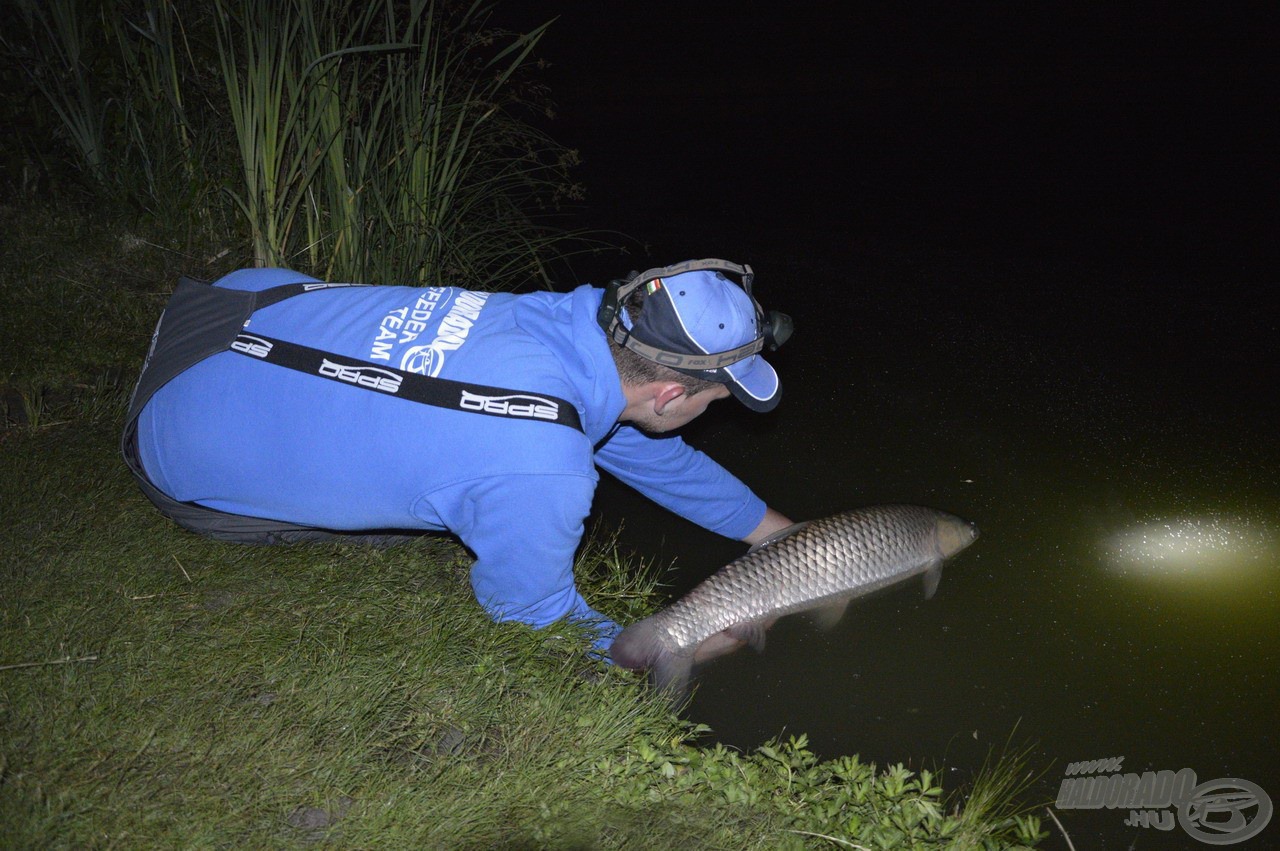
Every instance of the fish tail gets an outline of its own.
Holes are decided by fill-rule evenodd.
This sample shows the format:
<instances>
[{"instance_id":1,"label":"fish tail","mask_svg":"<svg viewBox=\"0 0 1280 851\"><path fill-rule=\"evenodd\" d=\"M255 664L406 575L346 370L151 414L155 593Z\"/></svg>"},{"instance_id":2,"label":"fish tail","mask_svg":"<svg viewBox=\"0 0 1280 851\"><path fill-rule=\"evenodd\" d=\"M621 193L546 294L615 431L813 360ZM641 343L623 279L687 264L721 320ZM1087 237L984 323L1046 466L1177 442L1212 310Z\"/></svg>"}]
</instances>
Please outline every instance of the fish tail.
<instances>
[{"instance_id":1,"label":"fish tail","mask_svg":"<svg viewBox=\"0 0 1280 851\"><path fill-rule=\"evenodd\" d=\"M681 654L664 640L665 634L653 617L639 621L623 630L610 648L610 655L615 664L633 670L648 669L654 685L675 699L682 698L686 693L693 662L693 654Z\"/></svg>"}]
</instances>

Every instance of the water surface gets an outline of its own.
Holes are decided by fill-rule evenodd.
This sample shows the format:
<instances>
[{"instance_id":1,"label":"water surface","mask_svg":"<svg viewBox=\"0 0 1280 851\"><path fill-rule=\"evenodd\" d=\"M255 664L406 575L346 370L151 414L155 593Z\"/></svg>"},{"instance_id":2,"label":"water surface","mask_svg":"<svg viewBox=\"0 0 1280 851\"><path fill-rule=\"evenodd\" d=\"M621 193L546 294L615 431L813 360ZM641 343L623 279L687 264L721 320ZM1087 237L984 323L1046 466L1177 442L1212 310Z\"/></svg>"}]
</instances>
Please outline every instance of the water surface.
<instances>
[{"instance_id":1,"label":"water surface","mask_svg":"<svg viewBox=\"0 0 1280 851\"><path fill-rule=\"evenodd\" d=\"M1035 744L1043 797L1053 798L1067 763L1123 756L1125 771L1194 769L1200 779L1245 777L1280 799L1275 696L1280 693L1280 381L1276 356L1280 319L1264 308L1276 280L1273 92L1258 72L1274 50L1259 34L1275 30L1242 14L1179 15L1135 6L751 4L722 19L690 4L650 3L591 18L567 12L546 43L560 115L553 132L582 150L589 201L582 223L632 234L630 257L583 257L580 278L600 283L627 271L708 255L755 265L761 302L795 315L797 334L773 359L784 379L783 404L768 416L718 403L687 435L797 521L878 502L926 503L978 522L983 537L950 565L932 602L912 584L855 605L837 629L824 635L797 617L778 624L762 656L746 651L706 667L688 714L740 748L789 732L806 732L819 752L948 768L948 779L964 780L1005 740ZM658 510L614 483L604 482L596 508L605 521L625 523L624 541L667 563L674 597L744 550ZM1175 848L1195 845L1190 836L1123 826L1119 810L1062 812L1078 848Z\"/></svg>"},{"instance_id":2,"label":"water surface","mask_svg":"<svg viewBox=\"0 0 1280 851\"><path fill-rule=\"evenodd\" d=\"M818 752L950 768L953 783L969 777L994 745L1035 743L1037 766L1050 768L1035 790L1051 799L1069 762L1123 756L1125 771L1193 768L1201 780L1239 776L1278 790L1275 695L1280 693L1280 457L1265 367L1252 357L1268 338L1264 320L1235 316L1236 335L1177 328L1178 304L1143 311L1144 320L1192 342L1185 350L1153 340L1149 327L1131 334L1121 316L1091 317L1093 310L1119 311L1103 276L1082 287L1071 264L1005 260L919 256L893 260L794 258L755 258L762 300L796 314L797 336L775 356L787 391L778 411L762 417L724 405L691 428L688 439L738 473L779 509L799 520L871 503L903 501L933 505L978 522L984 536L946 569L938 595L927 603L915 583L855 604L842 624L825 634L797 616L775 626L763 656L746 651L705 668L688 715L711 726L720 740L745 748L787 732L806 732ZM742 550L652 508L617 485L605 484L600 513L626 523L625 541L676 565L668 576L674 597ZM1177 847L1186 834L1139 836L1121 823L1127 811L1061 813L1072 833L1099 847ZM1073 291L1096 306L1074 311L1046 297L1034 309L1011 307L1006 290ZM1117 289L1129 272L1117 264Z\"/></svg>"}]
</instances>

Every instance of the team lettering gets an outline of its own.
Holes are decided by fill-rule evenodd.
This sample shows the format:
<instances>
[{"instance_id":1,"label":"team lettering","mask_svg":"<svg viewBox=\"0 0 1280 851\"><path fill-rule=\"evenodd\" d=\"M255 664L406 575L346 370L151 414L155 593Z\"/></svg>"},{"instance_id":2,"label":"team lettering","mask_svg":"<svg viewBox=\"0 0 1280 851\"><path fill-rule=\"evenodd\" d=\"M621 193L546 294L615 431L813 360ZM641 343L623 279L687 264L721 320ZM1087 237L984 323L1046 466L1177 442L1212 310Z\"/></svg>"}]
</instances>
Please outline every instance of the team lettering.
<instances>
[{"instance_id":1,"label":"team lettering","mask_svg":"<svg viewBox=\"0 0 1280 851\"><path fill-rule=\"evenodd\" d=\"M432 348L448 351L456 350L465 342L466 338L489 294L463 291L441 321L436 339L431 344Z\"/></svg>"},{"instance_id":2,"label":"team lettering","mask_svg":"<svg viewBox=\"0 0 1280 851\"><path fill-rule=\"evenodd\" d=\"M441 320L437 330L437 335L429 344L413 346L404 351L399 366L403 370L437 377L442 369L446 352L457 350L466 342L467 336L485 303L490 293L461 291L450 308Z\"/></svg>"},{"instance_id":3,"label":"team lettering","mask_svg":"<svg viewBox=\"0 0 1280 851\"><path fill-rule=\"evenodd\" d=\"M429 322L438 306L445 301L452 288L437 288L423 289L413 305L393 309L382 319L370 353L370 360L390 361L394 346L403 346L413 342L428 329ZM463 291L446 317L445 321L454 316L474 320L488 294L474 294ZM417 346L415 350L420 351L426 348L442 349L436 341L429 347ZM461 335L465 339L465 329Z\"/></svg>"},{"instance_id":4,"label":"team lettering","mask_svg":"<svg viewBox=\"0 0 1280 851\"><path fill-rule=\"evenodd\" d=\"M393 345L403 345L413 341L428 328L428 322L446 290L442 288L431 288L423 291L419 296L412 307L400 307L389 312L380 323L377 335L371 350L371 359L390 361Z\"/></svg>"}]
</instances>

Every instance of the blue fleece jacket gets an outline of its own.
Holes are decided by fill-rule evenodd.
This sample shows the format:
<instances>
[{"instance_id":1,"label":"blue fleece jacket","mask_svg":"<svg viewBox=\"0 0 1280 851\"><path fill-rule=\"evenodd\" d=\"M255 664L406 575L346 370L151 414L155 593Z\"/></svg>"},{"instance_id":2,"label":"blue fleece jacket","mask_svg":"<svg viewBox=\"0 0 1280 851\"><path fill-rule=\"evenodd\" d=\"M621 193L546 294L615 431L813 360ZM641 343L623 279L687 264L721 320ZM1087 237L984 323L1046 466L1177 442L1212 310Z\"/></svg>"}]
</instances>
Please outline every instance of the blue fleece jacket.
<instances>
[{"instance_id":1,"label":"blue fleece jacket","mask_svg":"<svg viewBox=\"0 0 1280 851\"><path fill-rule=\"evenodd\" d=\"M138 433L140 458L152 482L167 495L224 511L336 530L415 529L453 531L477 556L470 576L476 598L496 620L515 619L540 628L562 617L601 621L599 649L607 649L617 628L587 606L574 585L572 566L601 468L678 514L722 535L741 540L762 521L766 505L739 480L677 437L654 438L626 425L596 450L624 410L625 396L604 335L595 318L603 292L585 285L567 294L493 294L459 289L380 286L315 290L257 311L245 329L377 364L468 382L557 396L576 406L585 432L545 422L519 421L433 407L341 384L225 351L190 368L156 393L140 415ZM215 285L248 291L313 279L285 269L261 269L233 272Z\"/></svg>"}]
</instances>

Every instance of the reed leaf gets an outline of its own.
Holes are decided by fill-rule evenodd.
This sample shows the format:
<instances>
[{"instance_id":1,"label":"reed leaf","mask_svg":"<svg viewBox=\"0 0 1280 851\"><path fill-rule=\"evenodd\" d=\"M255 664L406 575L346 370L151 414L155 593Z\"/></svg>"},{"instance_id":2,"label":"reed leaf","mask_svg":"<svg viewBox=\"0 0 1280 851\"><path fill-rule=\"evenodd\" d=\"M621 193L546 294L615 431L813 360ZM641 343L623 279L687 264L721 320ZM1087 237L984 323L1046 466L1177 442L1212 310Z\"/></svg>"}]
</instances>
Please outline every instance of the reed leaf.
<instances>
[{"instance_id":1,"label":"reed leaf","mask_svg":"<svg viewBox=\"0 0 1280 851\"><path fill-rule=\"evenodd\" d=\"M559 235L532 222L536 196L550 197L563 178L563 157L555 144L511 113L522 104L510 85L547 26L513 37L487 30L488 9L478 2L458 12L429 0L365 2L308 0L261 6L242 0L217 0L222 68L245 176L233 198L250 227L256 263L301 265L321 277L394 283L435 283L446 278L472 284L503 285L538 274L543 254Z\"/></svg>"},{"instance_id":2,"label":"reed leaf","mask_svg":"<svg viewBox=\"0 0 1280 851\"><path fill-rule=\"evenodd\" d=\"M520 35L493 28L487 3L452 0L213 0L135 0L126 7L103 0L14 0L21 26L0 35L3 44L25 70L30 90L45 100L77 167L104 197L119 197L164 222L197 218L208 228L225 212L242 220L253 264L295 267L327 279L406 284L452 283L498 290L548 278L547 261L561 254L566 238L544 219L562 199L575 197L567 172L575 157L528 122L541 94L527 83L530 58L548 25Z\"/></svg>"},{"instance_id":3,"label":"reed leaf","mask_svg":"<svg viewBox=\"0 0 1280 851\"><path fill-rule=\"evenodd\" d=\"M94 10L91 4L82 0L14 0L10 28L0 34L0 43L17 61L29 80L57 115L65 140L76 154L76 162L97 185L108 186L112 181L107 167L108 125L115 102L103 88L93 66Z\"/></svg>"}]
</instances>

